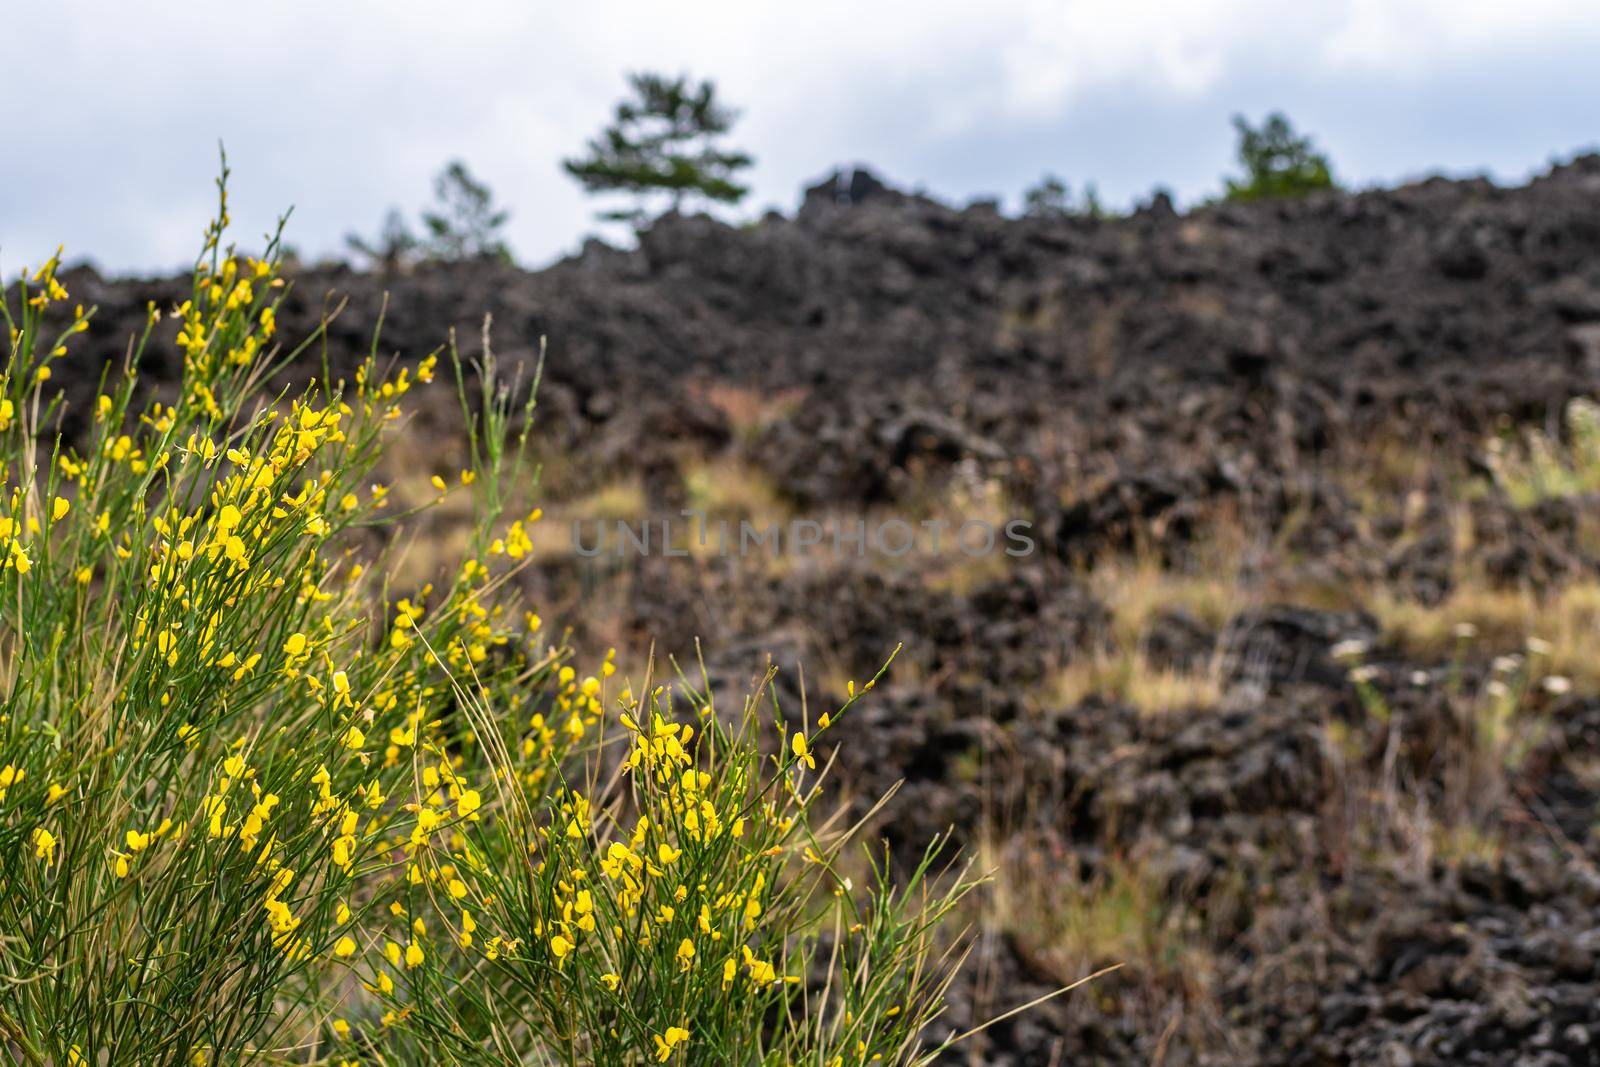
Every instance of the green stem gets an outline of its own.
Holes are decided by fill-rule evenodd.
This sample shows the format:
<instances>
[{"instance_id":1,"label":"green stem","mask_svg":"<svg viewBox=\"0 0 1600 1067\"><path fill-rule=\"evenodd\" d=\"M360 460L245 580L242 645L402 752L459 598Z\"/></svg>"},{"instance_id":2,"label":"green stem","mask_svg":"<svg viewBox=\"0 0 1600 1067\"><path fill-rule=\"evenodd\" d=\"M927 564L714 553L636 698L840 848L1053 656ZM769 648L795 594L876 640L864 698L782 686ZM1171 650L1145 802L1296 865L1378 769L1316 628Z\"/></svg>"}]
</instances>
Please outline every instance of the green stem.
<instances>
[{"instance_id":1,"label":"green stem","mask_svg":"<svg viewBox=\"0 0 1600 1067\"><path fill-rule=\"evenodd\" d=\"M46 1061L42 1053L31 1042L18 1024L4 1011L0 1009L0 1032L4 1032L7 1038L18 1045L29 1061L39 1067L46 1067Z\"/></svg>"}]
</instances>

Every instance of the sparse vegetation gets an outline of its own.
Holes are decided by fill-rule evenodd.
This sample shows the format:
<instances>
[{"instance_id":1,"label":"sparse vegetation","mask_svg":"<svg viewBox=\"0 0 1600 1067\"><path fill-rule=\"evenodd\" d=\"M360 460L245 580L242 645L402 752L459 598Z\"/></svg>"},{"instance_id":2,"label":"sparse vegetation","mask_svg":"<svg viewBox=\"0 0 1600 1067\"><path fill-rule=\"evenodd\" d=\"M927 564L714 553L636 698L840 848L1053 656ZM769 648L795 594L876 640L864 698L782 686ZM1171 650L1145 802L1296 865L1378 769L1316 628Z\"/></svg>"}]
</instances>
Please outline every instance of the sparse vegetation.
<instances>
[{"instance_id":1,"label":"sparse vegetation","mask_svg":"<svg viewBox=\"0 0 1600 1067\"><path fill-rule=\"evenodd\" d=\"M1056 672L1044 696L1052 710L1071 710L1094 698L1128 704L1142 712L1155 715L1185 711L1206 711L1221 704L1224 693L1220 662L1214 658L1197 667L1187 669L1154 663L1143 649L1134 647L1115 650L1097 650L1085 654Z\"/></svg>"},{"instance_id":2,"label":"sparse vegetation","mask_svg":"<svg viewBox=\"0 0 1600 1067\"><path fill-rule=\"evenodd\" d=\"M1195 563L1184 570L1168 566L1148 552L1107 559L1097 564L1087 575L1090 586L1112 612L1111 638L1121 647L1135 647L1147 639L1152 628L1165 617L1182 614L1218 633L1253 600L1244 572L1243 534L1235 525L1219 517L1207 542L1191 551Z\"/></svg>"},{"instance_id":3,"label":"sparse vegetation","mask_svg":"<svg viewBox=\"0 0 1600 1067\"><path fill-rule=\"evenodd\" d=\"M1496 485L1518 507L1527 508L1544 501L1600 492L1600 404L1582 397L1569 401L1563 412L1564 437L1554 437L1534 428L1518 434L1509 431L1488 441L1485 462Z\"/></svg>"},{"instance_id":4,"label":"sparse vegetation","mask_svg":"<svg viewBox=\"0 0 1600 1067\"><path fill-rule=\"evenodd\" d=\"M1074 198L1068 185L1055 175L1046 173L1036 185L1024 190L1023 213L1028 218L1063 218L1076 216L1093 219L1104 218L1106 214L1094 183L1085 185L1081 198Z\"/></svg>"},{"instance_id":5,"label":"sparse vegetation","mask_svg":"<svg viewBox=\"0 0 1600 1067\"><path fill-rule=\"evenodd\" d=\"M1541 660L1550 673L1581 681L1587 686L1600 686L1600 667L1592 653L1596 640L1600 640L1600 583L1580 580L1542 593L1525 588L1496 586L1481 580L1459 583L1447 598L1431 605L1378 590L1368 603L1388 637L1412 653L1444 659L1456 654L1464 634L1494 655L1519 652L1531 641L1543 650Z\"/></svg>"},{"instance_id":6,"label":"sparse vegetation","mask_svg":"<svg viewBox=\"0 0 1600 1067\"><path fill-rule=\"evenodd\" d=\"M1441 667L1400 673L1367 660L1368 650L1358 642L1343 642L1331 651L1348 668L1349 680L1370 722L1387 737L1384 758L1372 767L1349 744L1355 739L1343 725L1329 723L1335 748L1344 753L1343 777L1356 813L1345 831L1397 856L1397 861L1419 869L1436 859L1451 863L1494 857L1503 844L1508 807L1520 803L1526 794L1530 757L1551 737L1550 706L1573 689L1571 678L1550 671L1551 646L1537 638L1529 639L1521 650L1495 656L1484 673L1468 669L1479 647L1479 634L1471 623L1459 623L1454 629L1455 651ZM1397 758L1408 724L1400 705L1415 703L1400 696L1408 690L1425 701L1441 701L1459 732L1458 744L1427 754L1438 790L1420 795Z\"/></svg>"}]
</instances>

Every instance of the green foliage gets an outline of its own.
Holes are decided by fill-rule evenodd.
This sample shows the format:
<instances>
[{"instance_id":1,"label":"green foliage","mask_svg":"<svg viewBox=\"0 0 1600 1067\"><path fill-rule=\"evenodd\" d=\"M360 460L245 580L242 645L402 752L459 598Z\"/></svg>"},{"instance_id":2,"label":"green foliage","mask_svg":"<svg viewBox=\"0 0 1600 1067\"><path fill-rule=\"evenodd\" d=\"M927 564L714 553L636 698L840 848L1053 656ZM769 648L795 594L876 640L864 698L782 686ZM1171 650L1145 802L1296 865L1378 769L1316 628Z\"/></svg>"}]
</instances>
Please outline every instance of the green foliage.
<instances>
[{"instance_id":1,"label":"green foliage","mask_svg":"<svg viewBox=\"0 0 1600 1067\"><path fill-rule=\"evenodd\" d=\"M1233 122L1238 134L1237 157L1245 173L1239 178L1226 180L1226 200L1236 202L1299 197L1315 191L1336 188L1326 156L1316 151L1310 138L1296 133L1283 113L1274 112L1258 127L1252 127L1243 116L1235 116Z\"/></svg>"},{"instance_id":2,"label":"green foliage","mask_svg":"<svg viewBox=\"0 0 1600 1067\"><path fill-rule=\"evenodd\" d=\"M754 162L748 154L724 149L716 142L729 132L737 114L717 101L712 81L692 82L686 75L670 79L654 73L637 73L628 78L633 95L616 106L614 122L589 142L587 156L565 160L562 167L592 193L622 192L632 194L640 201L633 208L601 212L602 219L641 221L644 217L643 198L653 192L670 194L672 210L679 210L687 197L697 196L714 203L737 204L749 190L734 179Z\"/></svg>"},{"instance_id":3,"label":"green foliage","mask_svg":"<svg viewBox=\"0 0 1600 1067\"><path fill-rule=\"evenodd\" d=\"M1068 209L1068 187L1056 175L1046 173L1038 183L1024 192L1024 216L1032 218L1044 218L1066 216Z\"/></svg>"},{"instance_id":4,"label":"green foliage","mask_svg":"<svg viewBox=\"0 0 1600 1067\"><path fill-rule=\"evenodd\" d=\"M461 160L448 164L434 179L435 207L422 213L424 236L416 236L400 211L391 207L377 236L370 239L355 233L346 235L346 246L388 274L421 261L454 262L486 256L510 261L510 251L500 234L511 213L495 205L492 189L474 177Z\"/></svg>"},{"instance_id":5,"label":"green foliage","mask_svg":"<svg viewBox=\"0 0 1600 1067\"><path fill-rule=\"evenodd\" d=\"M499 235L509 217L509 211L496 207L493 194L487 185L475 179L461 160L451 162L434 180L436 209L422 213L426 234L425 246L432 259L453 261L488 256L509 259L509 250Z\"/></svg>"},{"instance_id":6,"label":"green foliage","mask_svg":"<svg viewBox=\"0 0 1600 1067\"><path fill-rule=\"evenodd\" d=\"M907 878L891 882L881 853L851 865L852 837L820 809L830 734L874 688L875 677L827 715L784 719L773 698L719 711L703 682L625 687L610 654L587 674L517 595L538 512L513 519L506 500L525 484L532 393L498 381L491 352L454 382L468 428L470 467L419 508L464 496L474 529L460 561L420 588L398 589L398 548L369 535L401 521L378 477L411 393L433 386L437 355L395 368L370 355L348 375L281 392L270 382L318 338L286 346L276 331L285 287L278 239L256 260L223 246L226 188L184 301L150 313L125 362L108 364L78 440L65 439L51 367L70 360L95 311L73 303L54 257L0 296L9 347L0 370L0 1055L26 1065L724 1063L926 1062L918 1038L940 1008L951 963L932 952L935 926L970 884L958 874L934 884L936 847ZM181 356L178 379L156 399L138 380L148 340L170 326Z\"/></svg>"},{"instance_id":7,"label":"green foliage","mask_svg":"<svg viewBox=\"0 0 1600 1067\"><path fill-rule=\"evenodd\" d=\"M1024 191L1024 216L1030 218L1055 218L1080 217L1094 219L1106 218L1107 214L1099 198L1096 186L1092 183L1085 185L1081 200L1075 201L1068 185L1055 175L1046 173L1037 184Z\"/></svg>"},{"instance_id":8,"label":"green foliage","mask_svg":"<svg viewBox=\"0 0 1600 1067\"><path fill-rule=\"evenodd\" d=\"M353 232L346 235L346 244L352 251L365 258L386 273L393 273L414 260L419 250L420 243L407 224L403 214L396 208L391 208L387 214L381 229L375 238L369 239Z\"/></svg>"},{"instance_id":9,"label":"green foliage","mask_svg":"<svg viewBox=\"0 0 1600 1067\"><path fill-rule=\"evenodd\" d=\"M1565 439L1532 429L1519 437L1508 432L1489 440L1486 450L1485 464L1494 482L1518 508L1529 508L1547 500L1589 495L1600 491L1600 404L1580 396L1571 400L1563 411Z\"/></svg>"}]
</instances>

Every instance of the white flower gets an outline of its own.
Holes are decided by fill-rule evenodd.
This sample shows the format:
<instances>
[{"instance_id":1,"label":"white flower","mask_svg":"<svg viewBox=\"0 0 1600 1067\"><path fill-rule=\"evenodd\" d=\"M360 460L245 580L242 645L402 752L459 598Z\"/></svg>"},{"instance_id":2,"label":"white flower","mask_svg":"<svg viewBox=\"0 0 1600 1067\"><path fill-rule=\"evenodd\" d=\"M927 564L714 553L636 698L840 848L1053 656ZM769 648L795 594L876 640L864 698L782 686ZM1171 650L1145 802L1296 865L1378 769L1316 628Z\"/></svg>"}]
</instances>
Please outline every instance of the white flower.
<instances>
[{"instance_id":1,"label":"white flower","mask_svg":"<svg viewBox=\"0 0 1600 1067\"><path fill-rule=\"evenodd\" d=\"M1410 674L1409 679L1412 685L1419 687L1425 687L1431 682L1431 676L1427 671L1421 670L1415 670Z\"/></svg>"},{"instance_id":2,"label":"white flower","mask_svg":"<svg viewBox=\"0 0 1600 1067\"><path fill-rule=\"evenodd\" d=\"M1497 679L1489 681L1484 689L1487 695L1495 699L1502 699L1509 694L1509 689L1504 682Z\"/></svg>"},{"instance_id":3,"label":"white flower","mask_svg":"<svg viewBox=\"0 0 1600 1067\"><path fill-rule=\"evenodd\" d=\"M1511 673L1518 669L1523 661L1521 656L1516 654L1497 656L1492 662L1491 667L1497 673Z\"/></svg>"},{"instance_id":4,"label":"white flower","mask_svg":"<svg viewBox=\"0 0 1600 1067\"><path fill-rule=\"evenodd\" d=\"M1552 647L1549 642L1537 637L1529 636L1526 642L1526 649L1530 655L1539 656L1549 656L1552 652Z\"/></svg>"},{"instance_id":5,"label":"white flower","mask_svg":"<svg viewBox=\"0 0 1600 1067\"><path fill-rule=\"evenodd\" d=\"M1378 677L1380 672L1376 667L1369 665L1362 665L1350 671L1350 679L1357 684L1369 683Z\"/></svg>"},{"instance_id":6,"label":"white flower","mask_svg":"<svg viewBox=\"0 0 1600 1067\"><path fill-rule=\"evenodd\" d=\"M1354 659L1363 656L1367 651L1368 647L1366 643L1358 639L1346 639L1338 642L1331 647L1330 654L1334 659Z\"/></svg>"},{"instance_id":7,"label":"white flower","mask_svg":"<svg viewBox=\"0 0 1600 1067\"><path fill-rule=\"evenodd\" d=\"M1456 638L1463 640L1470 640L1476 637L1478 633L1478 628L1472 623L1468 622L1464 622L1456 625L1453 629L1453 633Z\"/></svg>"},{"instance_id":8,"label":"white flower","mask_svg":"<svg viewBox=\"0 0 1600 1067\"><path fill-rule=\"evenodd\" d=\"M1571 691L1572 685L1571 681L1566 677L1558 675L1548 675L1542 679L1542 685L1545 691L1553 695L1562 695Z\"/></svg>"}]
</instances>

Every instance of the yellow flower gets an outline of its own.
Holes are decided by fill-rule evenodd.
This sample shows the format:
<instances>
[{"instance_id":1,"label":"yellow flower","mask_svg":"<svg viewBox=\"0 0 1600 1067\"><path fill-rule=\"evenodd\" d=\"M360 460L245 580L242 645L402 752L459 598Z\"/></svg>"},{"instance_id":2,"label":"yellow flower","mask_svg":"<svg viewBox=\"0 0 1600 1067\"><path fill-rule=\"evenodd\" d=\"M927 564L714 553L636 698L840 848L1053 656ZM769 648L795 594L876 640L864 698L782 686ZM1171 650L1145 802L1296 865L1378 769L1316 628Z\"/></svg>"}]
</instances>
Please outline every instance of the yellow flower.
<instances>
[{"instance_id":1,"label":"yellow flower","mask_svg":"<svg viewBox=\"0 0 1600 1067\"><path fill-rule=\"evenodd\" d=\"M675 954L681 969L687 971L692 964L695 954L695 948L691 940L685 938L680 943Z\"/></svg>"},{"instance_id":2,"label":"yellow flower","mask_svg":"<svg viewBox=\"0 0 1600 1067\"><path fill-rule=\"evenodd\" d=\"M64 517L70 510L70 502L62 497L56 496L52 504L52 521L58 521Z\"/></svg>"},{"instance_id":3,"label":"yellow flower","mask_svg":"<svg viewBox=\"0 0 1600 1067\"><path fill-rule=\"evenodd\" d=\"M816 766L815 759L811 754L807 741L803 733L797 732L793 735L791 746L793 753L797 760L813 770Z\"/></svg>"},{"instance_id":4,"label":"yellow flower","mask_svg":"<svg viewBox=\"0 0 1600 1067\"><path fill-rule=\"evenodd\" d=\"M354 954L357 948L356 942L347 935L339 938L335 945L334 952L337 957L342 958L346 958Z\"/></svg>"},{"instance_id":5,"label":"yellow flower","mask_svg":"<svg viewBox=\"0 0 1600 1067\"><path fill-rule=\"evenodd\" d=\"M43 827L36 827L32 833L31 839L35 847L35 857L44 860L46 868L54 863L55 855L55 849L57 841L53 834Z\"/></svg>"},{"instance_id":6,"label":"yellow flower","mask_svg":"<svg viewBox=\"0 0 1600 1067\"><path fill-rule=\"evenodd\" d=\"M332 686L338 698L348 702L350 691L350 684L347 673L342 670L337 670L332 677Z\"/></svg>"},{"instance_id":7,"label":"yellow flower","mask_svg":"<svg viewBox=\"0 0 1600 1067\"><path fill-rule=\"evenodd\" d=\"M478 811L481 806L481 798L476 790L466 790L459 797L457 803L457 814L465 819Z\"/></svg>"},{"instance_id":8,"label":"yellow flower","mask_svg":"<svg viewBox=\"0 0 1600 1067\"><path fill-rule=\"evenodd\" d=\"M365 735L356 725L350 725L341 741L347 749L358 751L365 745Z\"/></svg>"},{"instance_id":9,"label":"yellow flower","mask_svg":"<svg viewBox=\"0 0 1600 1067\"><path fill-rule=\"evenodd\" d=\"M778 981L775 969L771 963L756 958L747 946L742 946L741 950L744 964L748 969L752 981L759 985L768 985Z\"/></svg>"},{"instance_id":10,"label":"yellow flower","mask_svg":"<svg viewBox=\"0 0 1600 1067\"><path fill-rule=\"evenodd\" d=\"M573 942L567 938L558 934L551 938L549 943L551 951L558 961L563 960L569 955L575 946Z\"/></svg>"},{"instance_id":11,"label":"yellow flower","mask_svg":"<svg viewBox=\"0 0 1600 1067\"><path fill-rule=\"evenodd\" d=\"M687 1043L690 1036L689 1031L681 1027L668 1027L662 1036L653 1036L657 1061L664 1062L670 1058L676 1048Z\"/></svg>"},{"instance_id":12,"label":"yellow flower","mask_svg":"<svg viewBox=\"0 0 1600 1067\"><path fill-rule=\"evenodd\" d=\"M620 976L614 973L606 973L601 976L601 981L605 986L608 991L615 992L619 986L621 981Z\"/></svg>"},{"instance_id":13,"label":"yellow flower","mask_svg":"<svg viewBox=\"0 0 1600 1067\"><path fill-rule=\"evenodd\" d=\"M421 947L415 942L409 942L405 950L405 964L408 969L412 969L420 965L424 962L424 953Z\"/></svg>"}]
</instances>

